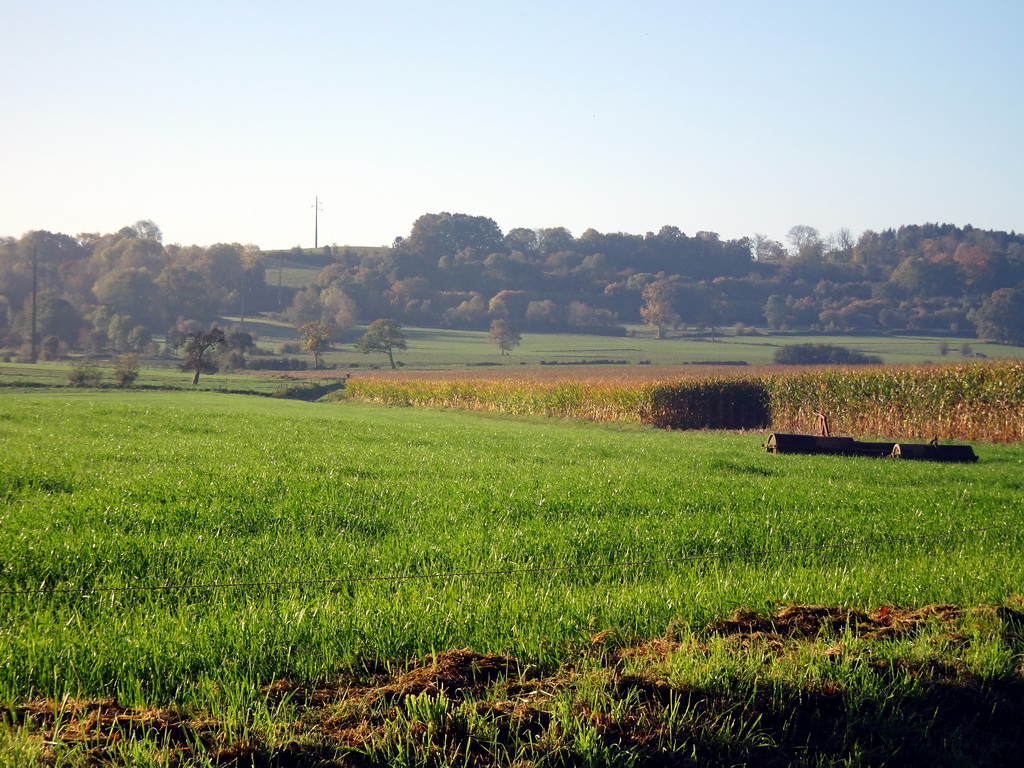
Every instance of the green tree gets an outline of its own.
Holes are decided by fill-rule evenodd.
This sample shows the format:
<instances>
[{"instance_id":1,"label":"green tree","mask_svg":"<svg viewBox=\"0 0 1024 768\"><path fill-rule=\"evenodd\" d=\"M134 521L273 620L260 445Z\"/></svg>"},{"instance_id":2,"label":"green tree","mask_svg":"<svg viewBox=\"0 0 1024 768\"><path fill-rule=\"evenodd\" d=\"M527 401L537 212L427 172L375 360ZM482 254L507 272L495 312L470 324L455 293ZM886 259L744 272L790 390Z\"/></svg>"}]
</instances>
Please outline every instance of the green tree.
<instances>
[{"instance_id":1,"label":"green tree","mask_svg":"<svg viewBox=\"0 0 1024 768\"><path fill-rule=\"evenodd\" d=\"M391 255L398 278L429 274L443 256L453 256L461 251L469 249L483 256L505 250L504 237L498 225L490 218L457 213L442 212L438 214L424 214L415 221L409 237L398 241Z\"/></svg>"},{"instance_id":2,"label":"green tree","mask_svg":"<svg viewBox=\"0 0 1024 768\"><path fill-rule=\"evenodd\" d=\"M68 386L77 387L99 387L102 382L102 378L103 374L100 368L94 365L86 358L81 358L72 363L70 368L67 382Z\"/></svg>"},{"instance_id":3,"label":"green tree","mask_svg":"<svg viewBox=\"0 0 1024 768\"><path fill-rule=\"evenodd\" d=\"M791 309L782 295L774 294L769 296L763 310L763 315L767 322L770 328L776 330L790 327L792 320Z\"/></svg>"},{"instance_id":4,"label":"green tree","mask_svg":"<svg viewBox=\"0 0 1024 768\"><path fill-rule=\"evenodd\" d=\"M159 316L160 292L148 270L141 268L130 268L126 269L116 269L108 273L98 280L92 290L98 302L108 307L112 313L131 316L143 324L152 325Z\"/></svg>"},{"instance_id":5,"label":"green tree","mask_svg":"<svg viewBox=\"0 0 1024 768\"><path fill-rule=\"evenodd\" d=\"M978 338L1017 345L1024 345L1024 290L1013 288L1003 288L993 292L971 316L976 328Z\"/></svg>"},{"instance_id":6,"label":"green tree","mask_svg":"<svg viewBox=\"0 0 1024 768\"><path fill-rule=\"evenodd\" d=\"M302 324L298 329L301 339L301 346L304 351L311 352L314 356L314 368L319 369L323 352L329 349L334 337L334 329L330 324L319 321L312 321Z\"/></svg>"},{"instance_id":7,"label":"green tree","mask_svg":"<svg viewBox=\"0 0 1024 768\"><path fill-rule=\"evenodd\" d=\"M161 294L160 300L164 320L172 324L176 318L181 317L210 322L217 316L217 299L202 273L197 268L181 263L176 263L165 266L156 281Z\"/></svg>"},{"instance_id":8,"label":"green tree","mask_svg":"<svg viewBox=\"0 0 1024 768\"><path fill-rule=\"evenodd\" d=\"M133 238L149 239L158 243L162 242L162 233L160 228L156 223L151 220L140 220L131 225L128 225L119 230L118 234L124 237Z\"/></svg>"},{"instance_id":9,"label":"green tree","mask_svg":"<svg viewBox=\"0 0 1024 768\"><path fill-rule=\"evenodd\" d=\"M320 299L320 289L315 288L303 288L296 291L291 304L283 313L285 318L297 327L303 324L322 320L324 315L324 307Z\"/></svg>"},{"instance_id":10,"label":"green tree","mask_svg":"<svg viewBox=\"0 0 1024 768\"><path fill-rule=\"evenodd\" d=\"M54 336L67 346L74 346L78 341L79 333L85 324L82 318L71 303L66 300L51 294L43 294L38 297L37 314L37 332L40 337Z\"/></svg>"},{"instance_id":11,"label":"green tree","mask_svg":"<svg viewBox=\"0 0 1024 768\"><path fill-rule=\"evenodd\" d=\"M387 353L392 370L397 368L392 351L398 349L406 349L407 345L401 323L393 319L379 319L372 322L366 333L356 342L356 349L366 354L373 352Z\"/></svg>"},{"instance_id":12,"label":"green tree","mask_svg":"<svg viewBox=\"0 0 1024 768\"><path fill-rule=\"evenodd\" d=\"M491 322L488 341L498 347L502 356L506 355L521 343L521 334L504 319L498 318Z\"/></svg>"},{"instance_id":13,"label":"green tree","mask_svg":"<svg viewBox=\"0 0 1024 768\"><path fill-rule=\"evenodd\" d=\"M489 304L480 294L474 293L471 298L461 302L459 306L446 310L443 314L444 323L451 327L461 328L486 327L486 320Z\"/></svg>"},{"instance_id":14,"label":"green tree","mask_svg":"<svg viewBox=\"0 0 1024 768\"><path fill-rule=\"evenodd\" d=\"M227 343L223 329L214 327L209 331L199 330L185 334L182 341L185 357L181 367L181 371L193 371L194 375L192 381L193 385L197 384L202 373L210 374L216 373L219 369L216 363L207 353L212 349L222 347Z\"/></svg>"}]
</instances>

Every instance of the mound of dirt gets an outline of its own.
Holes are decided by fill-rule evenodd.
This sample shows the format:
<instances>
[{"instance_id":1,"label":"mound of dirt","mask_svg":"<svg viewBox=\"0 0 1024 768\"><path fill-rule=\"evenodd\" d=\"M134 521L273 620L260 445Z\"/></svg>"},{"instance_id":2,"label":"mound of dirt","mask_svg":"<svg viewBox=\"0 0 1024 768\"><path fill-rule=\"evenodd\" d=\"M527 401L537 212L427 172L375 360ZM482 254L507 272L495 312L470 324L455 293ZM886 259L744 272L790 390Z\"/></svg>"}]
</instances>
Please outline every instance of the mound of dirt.
<instances>
[{"instance_id":1,"label":"mound of dirt","mask_svg":"<svg viewBox=\"0 0 1024 768\"><path fill-rule=\"evenodd\" d=\"M813 639L823 635L836 635L849 630L861 637L875 639L900 636L917 630L928 620L951 622L961 614L957 606L942 604L913 609L884 606L869 614L834 606L812 605L781 605L771 619L750 609L737 609L729 617L710 623L708 630L720 635L750 637L758 635L773 638Z\"/></svg>"},{"instance_id":2,"label":"mound of dirt","mask_svg":"<svg viewBox=\"0 0 1024 768\"><path fill-rule=\"evenodd\" d=\"M523 666L518 660L501 655L476 653L468 648L428 654L422 659L408 663L405 667L378 674L369 680L343 679L310 689L282 679L263 687L262 691L270 700L279 701L286 697L307 705L315 706L337 701L341 697L362 699L367 703L382 699L400 699L406 696L423 694L442 695L455 700L480 695L498 679L521 680L524 676Z\"/></svg>"},{"instance_id":3,"label":"mound of dirt","mask_svg":"<svg viewBox=\"0 0 1024 768\"><path fill-rule=\"evenodd\" d=\"M391 684L379 689L383 692L401 695L443 694L451 698L464 698L467 694L480 695L498 678L519 677L521 666L517 660L500 655L475 653L467 648L440 653L428 654L422 664L412 667L395 679Z\"/></svg>"}]
</instances>

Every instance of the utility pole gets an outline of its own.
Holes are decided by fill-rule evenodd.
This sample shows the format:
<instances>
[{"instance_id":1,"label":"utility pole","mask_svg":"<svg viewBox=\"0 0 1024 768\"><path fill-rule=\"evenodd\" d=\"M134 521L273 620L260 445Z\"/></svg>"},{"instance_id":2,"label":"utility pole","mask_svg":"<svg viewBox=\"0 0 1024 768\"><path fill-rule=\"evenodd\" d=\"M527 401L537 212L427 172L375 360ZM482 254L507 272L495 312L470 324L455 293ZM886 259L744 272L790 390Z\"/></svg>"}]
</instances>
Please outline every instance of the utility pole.
<instances>
[{"instance_id":1,"label":"utility pole","mask_svg":"<svg viewBox=\"0 0 1024 768\"><path fill-rule=\"evenodd\" d=\"M32 257L32 297L31 320L31 348L30 357L31 363L35 364L38 360L37 308L37 275L38 271L37 264L37 249L34 245Z\"/></svg>"},{"instance_id":2,"label":"utility pole","mask_svg":"<svg viewBox=\"0 0 1024 768\"><path fill-rule=\"evenodd\" d=\"M316 249L318 246L318 213L322 210L321 205L317 197L315 197L315 203L313 207L315 212L314 246Z\"/></svg>"}]
</instances>

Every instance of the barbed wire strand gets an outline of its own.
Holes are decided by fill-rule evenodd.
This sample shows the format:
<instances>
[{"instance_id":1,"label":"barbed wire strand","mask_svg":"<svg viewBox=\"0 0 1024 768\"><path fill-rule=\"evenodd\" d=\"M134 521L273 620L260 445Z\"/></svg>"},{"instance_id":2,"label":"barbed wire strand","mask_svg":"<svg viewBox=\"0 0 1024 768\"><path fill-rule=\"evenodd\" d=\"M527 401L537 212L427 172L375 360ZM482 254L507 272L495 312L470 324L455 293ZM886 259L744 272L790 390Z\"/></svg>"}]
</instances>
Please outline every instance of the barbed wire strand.
<instances>
[{"instance_id":1,"label":"barbed wire strand","mask_svg":"<svg viewBox=\"0 0 1024 768\"><path fill-rule=\"evenodd\" d=\"M531 573L623 568L641 566L670 564L703 560L722 560L796 553L797 552L849 549L876 544L886 544L904 541L941 538L1022 527L1024 522L936 533L878 538L824 545L755 550L727 553L691 555L660 559L487 570L439 572L374 576L358 576L275 581L219 582L191 584L102 587L43 588L30 590L0 590L0 595L26 596L31 595L76 594L157 591L179 591L205 589L240 588L267 586L295 586L327 584L381 582L489 576L513 576Z\"/></svg>"}]
</instances>

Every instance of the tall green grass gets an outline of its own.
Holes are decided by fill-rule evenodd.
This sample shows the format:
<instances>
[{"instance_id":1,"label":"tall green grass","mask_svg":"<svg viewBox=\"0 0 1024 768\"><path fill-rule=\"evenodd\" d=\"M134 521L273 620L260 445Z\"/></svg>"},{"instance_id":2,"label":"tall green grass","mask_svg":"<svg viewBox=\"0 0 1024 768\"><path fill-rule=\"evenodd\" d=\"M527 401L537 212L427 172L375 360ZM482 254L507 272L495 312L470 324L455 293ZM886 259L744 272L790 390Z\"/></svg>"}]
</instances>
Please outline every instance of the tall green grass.
<instances>
[{"instance_id":1,"label":"tall green grass","mask_svg":"<svg viewBox=\"0 0 1024 768\"><path fill-rule=\"evenodd\" d=\"M1022 448L985 445L973 466L765 454L757 436L668 433L635 426L614 427L348 404L318 405L220 394L61 392L0 397L0 661L0 700L115 693L124 703L198 698L212 685L257 686L281 677L313 682L352 667L454 647L502 651L538 665L555 665L599 630L615 627L624 638L655 636L671 624L701 626L741 605L768 612L777 601L850 605L1002 602L1019 593L1024 563L1017 554L1024 540L1020 523Z\"/></svg>"}]
</instances>

